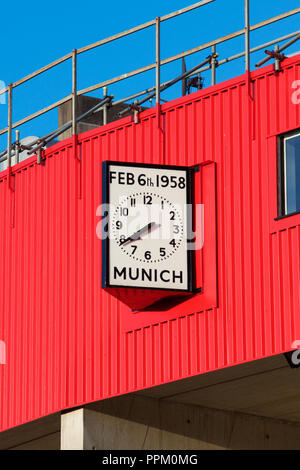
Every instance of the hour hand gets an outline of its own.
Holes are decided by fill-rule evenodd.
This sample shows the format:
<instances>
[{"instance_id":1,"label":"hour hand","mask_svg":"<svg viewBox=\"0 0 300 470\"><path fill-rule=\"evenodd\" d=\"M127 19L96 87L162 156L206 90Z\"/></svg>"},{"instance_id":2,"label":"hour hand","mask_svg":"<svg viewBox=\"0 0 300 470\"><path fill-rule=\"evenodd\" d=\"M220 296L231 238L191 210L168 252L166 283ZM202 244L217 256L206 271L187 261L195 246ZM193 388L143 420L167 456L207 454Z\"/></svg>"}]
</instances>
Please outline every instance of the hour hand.
<instances>
[{"instance_id":1,"label":"hour hand","mask_svg":"<svg viewBox=\"0 0 300 470\"><path fill-rule=\"evenodd\" d=\"M120 246L127 244L133 241L139 240L141 235L144 233L148 232L152 229L155 224L155 222L150 222L152 223L149 223L141 229L137 231L132 235L121 242L120 241Z\"/></svg>"}]
</instances>

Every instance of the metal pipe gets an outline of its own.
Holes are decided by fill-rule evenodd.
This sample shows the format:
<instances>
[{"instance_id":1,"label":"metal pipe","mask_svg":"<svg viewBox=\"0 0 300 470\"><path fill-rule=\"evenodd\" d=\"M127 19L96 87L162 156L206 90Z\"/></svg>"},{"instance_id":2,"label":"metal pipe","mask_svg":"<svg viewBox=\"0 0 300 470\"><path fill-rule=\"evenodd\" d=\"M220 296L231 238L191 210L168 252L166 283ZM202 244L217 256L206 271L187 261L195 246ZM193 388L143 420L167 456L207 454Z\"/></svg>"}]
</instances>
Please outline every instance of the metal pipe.
<instances>
[{"instance_id":1,"label":"metal pipe","mask_svg":"<svg viewBox=\"0 0 300 470\"><path fill-rule=\"evenodd\" d=\"M299 35L299 37L298 37L286 44L286 48L288 43L290 45L300 38L300 30L294 32L273 40L250 49L250 53L253 53L265 48L269 46L285 40L292 37L293 37L294 39L295 35ZM245 52L240 52L242 53L239 53L224 59L218 61L218 66L220 66L225 64L231 61L241 58L245 56ZM206 71L211 69L211 65L199 69L200 72ZM264 62L271 59L271 57L266 57L268 58L263 59ZM280 48L280 50L284 50L282 49ZM255 65L258 66L258 64Z\"/></svg>"},{"instance_id":2,"label":"metal pipe","mask_svg":"<svg viewBox=\"0 0 300 470\"><path fill-rule=\"evenodd\" d=\"M300 30L273 40L250 49L250 53L256 52L264 48L274 44L277 42L280 42L299 34L300 38ZM130 100L151 92L156 89L155 87L151 87L140 92L136 93L118 101L114 102L114 105L123 103ZM240 53L236 54L225 59L218 61L218 66L223 65L231 61L241 58L245 56L245 51ZM199 72L210 70L211 65L199 68ZM172 82L170 80L160 85L163 86Z\"/></svg>"},{"instance_id":3,"label":"metal pipe","mask_svg":"<svg viewBox=\"0 0 300 470\"><path fill-rule=\"evenodd\" d=\"M155 25L155 20L153 20L138 26L130 29L99 41L90 45L89 45L77 50L78 54L85 52L100 46L116 40L147 28L151 26ZM261 22L254 25L250 28L250 31L254 30L280 20L294 15L300 12L300 7L297 8L276 16L270 19ZM215 0L206 0L206 1L198 3L186 8L170 14L161 17L161 22L162 22L175 17L211 2ZM245 30L241 30L239 35L244 34Z\"/></svg>"},{"instance_id":4,"label":"metal pipe","mask_svg":"<svg viewBox=\"0 0 300 470\"><path fill-rule=\"evenodd\" d=\"M87 46L81 48L77 50L78 54L80 54L91 50L98 47L114 41L123 37L128 36L136 32L141 31L148 28L149 27L155 25L155 20L150 21L138 26L125 31L114 35L104 39L97 41L97 42Z\"/></svg>"},{"instance_id":5,"label":"metal pipe","mask_svg":"<svg viewBox=\"0 0 300 470\"><path fill-rule=\"evenodd\" d=\"M245 29L243 29L235 32L212 41L206 43L163 60L161 60L161 66L165 65L193 54L209 48L240 36L245 34ZM96 85L86 88L82 90L78 91L78 95L85 94L96 90L105 86L113 84L125 79L129 78L153 69L157 66L155 63L135 70L112 79L107 80ZM287 12L291 15L285 14L279 15L263 22L257 24L249 27L249 32L253 31L258 28L264 26L268 25L279 20L298 13L300 12L300 8Z\"/></svg>"},{"instance_id":6,"label":"metal pipe","mask_svg":"<svg viewBox=\"0 0 300 470\"><path fill-rule=\"evenodd\" d=\"M15 151L15 162L16 164L19 163L19 151L20 135L20 131L18 130L16 130L16 134Z\"/></svg>"},{"instance_id":7,"label":"metal pipe","mask_svg":"<svg viewBox=\"0 0 300 470\"><path fill-rule=\"evenodd\" d=\"M78 49L78 54L85 52L98 47L105 44L109 43L121 38L132 34L136 32L141 31L156 24L155 19L138 26L117 34L99 41L90 45ZM212 2L216 0L204 0L185 8L166 15L161 18L161 22L165 21L188 12Z\"/></svg>"},{"instance_id":8,"label":"metal pipe","mask_svg":"<svg viewBox=\"0 0 300 470\"><path fill-rule=\"evenodd\" d=\"M250 70L250 17L249 0L245 0L245 72L251 71Z\"/></svg>"},{"instance_id":9,"label":"metal pipe","mask_svg":"<svg viewBox=\"0 0 300 470\"><path fill-rule=\"evenodd\" d=\"M216 45L213 45L212 47L212 51L211 68L211 83L213 87L216 83Z\"/></svg>"},{"instance_id":10,"label":"metal pipe","mask_svg":"<svg viewBox=\"0 0 300 470\"><path fill-rule=\"evenodd\" d=\"M102 99L101 101L84 113L76 118L77 123L95 112L103 106L108 103L110 103L113 98L113 96L111 95Z\"/></svg>"},{"instance_id":11,"label":"metal pipe","mask_svg":"<svg viewBox=\"0 0 300 470\"><path fill-rule=\"evenodd\" d=\"M117 83L123 80L140 74L154 69L156 65L155 63L149 65L121 75L112 79L107 80L98 84L88 87L77 92L77 96L91 92L112 84Z\"/></svg>"},{"instance_id":12,"label":"metal pipe","mask_svg":"<svg viewBox=\"0 0 300 470\"><path fill-rule=\"evenodd\" d=\"M72 127L72 120L71 120L65 124L46 136L42 138L39 138L40 144L36 147L28 152L29 155L37 151L37 150L45 145L54 138L59 136L59 135L67 130ZM100 102L89 110L84 113L81 115L76 117L76 122L80 121L86 117L92 114L99 109L112 100L112 96L108 96L105 98Z\"/></svg>"},{"instance_id":13,"label":"metal pipe","mask_svg":"<svg viewBox=\"0 0 300 470\"><path fill-rule=\"evenodd\" d=\"M210 62L211 58L212 57L208 57L201 63L189 70L174 79L171 80L160 86L160 92L164 91L179 81L187 77L196 71L204 65ZM136 105L139 106L155 96L157 91L153 91L155 92L151 93L140 101L136 102ZM119 113L120 116L124 114L130 110L131 106L129 104L128 108L126 108Z\"/></svg>"},{"instance_id":14,"label":"metal pipe","mask_svg":"<svg viewBox=\"0 0 300 470\"><path fill-rule=\"evenodd\" d=\"M68 95L68 96L60 100L53 104L48 106L37 112L31 115L26 118L24 118L17 122L12 125L12 129L13 129L22 125L45 113L54 109L60 105L72 99L72 95ZM8 128L6 127L0 131L0 135L1 135L7 132Z\"/></svg>"},{"instance_id":15,"label":"metal pipe","mask_svg":"<svg viewBox=\"0 0 300 470\"><path fill-rule=\"evenodd\" d=\"M186 81L184 78L182 81L182 96L185 96L186 94ZM182 73L183 75L186 71L186 65L185 58L182 58Z\"/></svg>"},{"instance_id":16,"label":"metal pipe","mask_svg":"<svg viewBox=\"0 0 300 470\"><path fill-rule=\"evenodd\" d=\"M77 97L77 51L75 48L72 53L72 135L76 135L77 133L76 119Z\"/></svg>"},{"instance_id":17,"label":"metal pipe","mask_svg":"<svg viewBox=\"0 0 300 470\"><path fill-rule=\"evenodd\" d=\"M188 76L197 71L198 71L199 68L208 63L210 63L211 58L209 55L204 61L199 64L195 66L178 77L175 78L166 83L161 86L161 91L165 91L168 88L184 78L188 77Z\"/></svg>"},{"instance_id":18,"label":"metal pipe","mask_svg":"<svg viewBox=\"0 0 300 470\"><path fill-rule=\"evenodd\" d=\"M214 45L217 45L245 34L245 29L240 30L222 37L199 46L161 61L161 65L164 65L174 61L201 51L211 47ZM256 24L249 27L249 31L251 32L263 26L267 26L268 25L295 14L300 13L300 8L295 8L297 9L291 11L284 14L279 15L272 18Z\"/></svg>"},{"instance_id":19,"label":"metal pipe","mask_svg":"<svg viewBox=\"0 0 300 470\"><path fill-rule=\"evenodd\" d=\"M280 60L277 58L279 57L275 58L275 71L278 72L280 71ZM276 53L279 53L279 45L275 45L274 49Z\"/></svg>"},{"instance_id":20,"label":"metal pipe","mask_svg":"<svg viewBox=\"0 0 300 470\"><path fill-rule=\"evenodd\" d=\"M79 54L104 44L111 42L115 40L151 26L155 24L155 19L147 23L110 37L93 44L77 50L77 54ZM186 56L212 46L212 45L227 41L229 39L240 36L245 33L244 29L214 41L212 41L206 45L200 46L200 48L195 48L182 54L161 62L161 65ZM35 72L12 84L13 88L18 86L27 81L65 61L72 57L72 53L70 53L65 56L49 64ZM289 11L259 23L250 27L250 31L260 28L294 15L300 13L300 7ZM203 2L200 2L177 12L161 17L161 22L192 10L208 3L210 3L215 0L208 0ZM0 90L0 95L8 91L8 86L7 88ZM99 88L104 87L103 83ZM155 64L151 67L154 68Z\"/></svg>"},{"instance_id":21,"label":"metal pipe","mask_svg":"<svg viewBox=\"0 0 300 470\"><path fill-rule=\"evenodd\" d=\"M162 60L160 64L162 66L177 60L188 56L206 49L213 46L242 35L244 34L244 30L241 30L213 41L211 41L195 48L189 50L166 59ZM105 86L113 84L140 74L154 69L156 67L156 63L154 63L149 65L121 75L112 79L107 80L98 84L88 87L77 92L77 96L84 94L94 91Z\"/></svg>"},{"instance_id":22,"label":"metal pipe","mask_svg":"<svg viewBox=\"0 0 300 470\"><path fill-rule=\"evenodd\" d=\"M47 112L72 99L72 95L68 95L68 96L45 108L19 121L12 125L12 128L18 127L27 122ZM252 48L249 53L252 53L274 44L290 38L294 38L283 46L285 48L297 41L300 36L300 30L294 32ZM123 103L131 99L141 96L154 90L155 86L142 91L120 100L119 100L113 104ZM233 60L243 57L246 52L241 52L222 60L218 61L218 65L220 66ZM122 76L115 79L109 80L104 83L113 83L133 75L133 74L125 74ZM135 74L141 73L155 67L155 63L151 65L133 72ZM257 67L270 60L270 57L266 57L255 66ZM0 136L7 132L8 128L0 129ZM103 83L100 84L89 88L96 89L103 86ZM88 92L87 89L76 93L78 95ZM206 71L210 69L210 66L202 68L200 71ZM213 45L217 45L218 41L213 41ZM7 86L5 90L10 90ZM280 50L284 50L281 47ZM164 60L162 63L166 63Z\"/></svg>"},{"instance_id":23,"label":"metal pipe","mask_svg":"<svg viewBox=\"0 0 300 470\"><path fill-rule=\"evenodd\" d=\"M155 96L156 100L156 105L160 105L160 17L157 17L156 20L156 92Z\"/></svg>"},{"instance_id":24,"label":"metal pipe","mask_svg":"<svg viewBox=\"0 0 300 470\"><path fill-rule=\"evenodd\" d=\"M277 49L276 52L281 52L300 39L300 37L299 30L296 34L298 35ZM256 67L259 67L267 62L271 59L271 56L267 56L256 64ZM275 43L276 42L281 42L281 40L287 39L288 36L290 37L290 35L288 35L278 40L272 42L272 44L270 43L266 43L266 44L262 46L262 48ZM295 36L295 34L292 35Z\"/></svg>"},{"instance_id":25,"label":"metal pipe","mask_svg":"<svg viewBox=\"0 0 300 470\"><path fill-rule=\"evenodd\" d=\"M9 88L7 87L3 87L5 88L1 88L0 91L0 95L1 95L7 92Z\"/></svg>"},{"instance_id":26,"label":"metal pipe","mask_svg":"<svg viewBox=\"0 0 300 470\"><path fill-rule=\"evenodd\" d=\"M246 33L244 29L231 34L205 44L159 62L161 66L205 49L216 45L239 36ZM138 74L155 68L157 64L150 64L150 65L94 86L77 92L77 96L97 89L109 84L114 83ZM18 86L45 71L69 59L72 55L72 53L59 59L18 81L12 84L12 88ZM300 12L299 7L249 27L249 32L296 14ZM72 98L71 95L49 106L14 124L11 124L11 129L21 125L47 112ZM198 3L179 11L160 18L160 22L186 12L205 4L211 2L198 2ZM123 36L139 30L139 27L115 36L103 41L109 42ZM218 64L221 65L238 57L242 57L246 53L241 53L219 62ZM295 42L299 38L295 38L283 47L285 48ZM9 91L9 86L4 89L0 90L0 95ZM7 127L0 131L0 135L8 132L9 128ZM155 25L155 20L144 25L142 29L148 25ZM272 44L284 39L281 38L266 44ZM260 46L249 51L252 52L260 49L264 46ZM134 95L137 96L147 93L147 89L146 91ZM294 37L295 33L291 35L286 35L285 38ZM271 58L268 57L264 59L263 64ZM200 70L208 70L210 67L205 67ZM80 52L84 52L83 48ZM283 51L283 48L278 49Z\"/></svg>"},{"instance_id":27,"label":"metal pipe","mask_svg":"<svg viewBox=\"0 0 300 470\"><path fill-rule=\"evenodd\" d=\"M144 90L140 92L138 92L132 95L128 96L125 98L115 101L114 100L113 106L115 106L118 104L124 103L131 100L141 96L149 93L155 89L155 87L151 87L151 88Z\"/></svg>"},{"instance_id":28,"label":"metal pipe","mask_svg":"<svg viewBox=\"0 0 300 470\"><path fill-rule=\"evenodd\" d=\"M273 45L278 42L285 41L283 40L296 36L294 35L300 33L300 31L296 31L298 32L292 33L287 35L273 40L250 49L250 53L253 53L271 45ZM242 52L229 57L218 62L219 66L229 62L236 59L243 57L245 54L245 52Z\"/></svg>"},{"instance_id":29,"label":"metal pipe","mask_svg":"<svg viewBox=\"0 0 300 470\"><path fill-rule=\"evenodd\" d=\"M8 124L7 129L8 127L7 140L7 166L11 168L11 148L12 138L11 140L12 134L12 84L9 84L8 87Z\"/></svg>"},{"instance_id":30,"label":"metal pipe","mask_svg":"<svg viewBox=\"0 0 300 470\"><path fill-rule=\"evenodd\" d=\"M7 160L7 150L6 148L4 152L3 150L0 154L0 163L2 163L2 162Z\"/></svg>"},{"instance_id":31,"label":"metal pipe","mask_svg":"<svg viewBox=\"0 0 300 470\"><path fill-rule=\"evenodd\" d=\"M20 85L50 69L64 62L72 57L72 53L70 53L57 60L49 64L34 72L23 78L12 84L13 88L14 88Z\"/></svg>"},{"instance_id":32,"label":"metal pipe","mask_svg":"<svg viewBox=\"0 0 300 470\"><path fill-rule=\"evenodd\" d=\"M300 7L297 7L297 8L281 14L271 18L258 23L250 27L250 31L252 31L268 25L276 22L286 18L294 15L300 13Z\"/></svg>"},{"instance_id":33,"label":"metal pipe","mask_svg":"<svg viewBox=\"0 0 300 470\"><path fill-rule=\"evenodd\" d=\"M297 37L296 37L290 41L289 41L281 47L279 48L279 52L281 52L300 39L300 34L298 34Z\"/></svg>"},{"instance_id":34,"label":"metal pipe","mask_svg":"<svg viewBox=\"0 0 300 470\"><path fill-rule=\"evenodd\" d=\"M161 22L168 20L183 14L191 11L205 5L214 1L216 0L204 0L199 2L185 8L178 10L174 12L161 17Z\"/></svg>"},{"instance_id":35,"label":"metal pipe","mask_svg":"<svg viewBox=\"0 0 300 470\"><path fill-rule=\"evenodd\" d=\"M108 112L107 114L108 109L107 108L107 104L103 106L103 125L106 125L108 121L107 116ZM103 87L103 97L106 98L107 96L107 87Z\"/></svg>"},{"instance_id":36,"label":"metal pipe","mask_svg":"<svg viewBox=\"0 0 300 470\"><path fill-rule=\"evenodd\" d=\"M156 86L152 87L136 93L127 97L114 102L113 104L114 106L131 100L138 97L149 93L155 90L156 90ZM162 87L170 83L171 81L170 79L169 81L162 83L161 86ZM182 72L185 73L186 70ZM161 101L164 101L161 99L160 97ZM151 99L150 97L149 99ZM209 70L209 67L208 68Z\"/></svg>"},{"instance_id":37,"label":"metal pipe","mask_svg":"<svg viewBox=\"0 0 300 470\"><path fill-rule=\"evenodd\" d=\"M282 51L290 45L297 41L300 37L300 30L294 32L255 47L250 50L250 53L256 52L277 42L281 42L287 39L294 38L279 49ZM49 110L53 109L59 105L71 99L72 95L70 95L65 98L50 106L12 125L12 129L13 128L31 120ZM152 87L142 91L126 97L115 102L114 101L114 105L120 104L144 95L154 91L157 87ZM222 60L218 61L219 66L223 65L233 60L235 60L245 56L245 52L241 52ZM7 160L7 149L0 153L0 162ZM212 67L209 65L198 69L200 72L209 70ZM264 63L270 59L270 57L266 57L260 63L256 64L256 68L260 64ZM29 145L30 146L34 145L35 143L43 141L43 139L38 138ZM43 138L51 137L52 140L53 130ZM6 128L0 131L0 135L7 132L8 128ZM171 80L166 82L161 85L162 86L169 84ZM129 107L124 111L127 112L131 108ZM146 101L152 98L148 97ZM6 88L9 90L9 87Z\"/></svg>"},{"instance_id":38,"label":"metal pipe","mask_svg":"<svg viewBox=\"0 0 300 470\"><path fill-rule=\"evenodd\" d=\"M41 153L42 149L40 147L37 151L37 165L40 165L41 163Z\"/></svg>"}]
</instances>

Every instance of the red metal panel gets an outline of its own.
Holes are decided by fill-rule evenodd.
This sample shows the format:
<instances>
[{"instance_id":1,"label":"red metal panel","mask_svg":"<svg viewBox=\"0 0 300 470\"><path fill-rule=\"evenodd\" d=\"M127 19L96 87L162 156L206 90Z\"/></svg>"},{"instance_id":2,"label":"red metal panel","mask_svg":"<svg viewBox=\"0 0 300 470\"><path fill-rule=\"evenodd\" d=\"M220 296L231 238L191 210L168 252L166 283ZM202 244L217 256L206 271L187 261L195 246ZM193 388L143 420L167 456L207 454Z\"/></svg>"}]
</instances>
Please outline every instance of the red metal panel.
<instances>
[{"instance_id":1,"label":"red metal panel","mask_svg":"<svg viewBox=\"0 0 300 470\"><path fill-rule=\"evenodd\" d=\"M300 56L283 61L283 72L275 75L271 66L251 73L252 82L249 89L245 75L163 105L163 131L158 128L154 109L143 112L137 125L127 118L81 135L75 154L75 140L69 139L47 150L44 163L38 166L34 157L14 167L10 190L7 183L7 172L0 173L0 340L5 341L7 349L7 365L0 365L0 431L63 409L260 358L289 350L293 341L300 338L300 272L299 261L300 239L300 215L278 221L274 220L277 214L276 134L300 127L300 105L292 104L292 82L300 78ZM204 306L199 295L168 312L133 313L119 301L101 290L101 242L96 234L100 220L101 186L101 162L108 159L118 161L195 165L211 162L203 171L202 192L206 198L212 191L212 167L216 172L215 215L210 211L208 216L215 220L217 245L216 256L217 275L209 277L210 270L203 270L203 284L219 294ZM205 234L208 243L214 242L209 232Z\"/></svg>"}]
</instances>

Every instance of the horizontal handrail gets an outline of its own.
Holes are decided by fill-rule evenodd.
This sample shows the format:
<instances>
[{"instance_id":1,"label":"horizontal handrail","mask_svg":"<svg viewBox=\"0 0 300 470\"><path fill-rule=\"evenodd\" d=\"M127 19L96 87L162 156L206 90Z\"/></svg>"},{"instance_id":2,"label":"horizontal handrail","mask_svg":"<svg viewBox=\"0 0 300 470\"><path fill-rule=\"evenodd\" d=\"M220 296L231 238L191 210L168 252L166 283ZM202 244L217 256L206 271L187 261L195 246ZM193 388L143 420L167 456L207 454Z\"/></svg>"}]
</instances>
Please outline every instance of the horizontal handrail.
<instances>
[{"instance_id":1,"label":"horizontal handrail","mask_svg":"<svg viewBox=\"0 0 300 470\"><path fill-rule=\"evenodd\" d=\"M287 43L280 47L279 47L277 52L279 53L283 51L300 39L300 31L298 31L298 34L292 39ZM271 60L271 56L268 56L256 64L256 67L258 67L264 64L268 61ZM267 50L266 52L268 52Z\"/></svg>"},{"instance_id":2,"label":"horizontal handrail","mask_svg":"<svg viewBox=\"0 0 300 470\"><path fill-rule=\"evenodd\" d=\"M122 103L140 96L150 94L140 101L144 102L155 97L156 101L159 99L160 93L177 81L177 79L170 80L163 84L159 84L160 73L158 71L160 67L210 48L212 49L211 59L206 66L201 65L192 69L198 72L212 69L212 84L216 83L213 79L216 67L245 56L248 63L250 54L270 45L292 38L288 43L277 49L278 51L283 50L300 38L299 31L286 35L250 49L249 44L245 43L245 51L224 59L216 61L216 46L245 34L245 38L251 32L297 14L300 12L300 7L296 8L250 26L249 21L249 0L245 0L245 28L239 30L227 35L205 43L201 45L164 59L160 58L159 46L160 40L160 23L166 21L215 1L216 0L203 0L192 5L130 29L76 50L56 60L10 85L0 90L0 96L8 92L9 102L9 113L8 126L0 131L0 135L8 133L8 153L10 161L11 135L11 130L28 122L56 108L66 102L72 100L72 107L73 133L76 133L76 97L89 93L143 73L156 69L156 86L147 89L115 102L115 104ZM156 46L157 53L156 62L85 88L77 91L76 78L77 71L76 62L77 55L147 28L152 26L156 27ZM62 63L72 58L73 68L73 92L60 100L12 124L12 90L18 86ZM256 65L263 64L272 57L268 56ZM187 72L186 77L190 75Z\"/></svg>"},{"instance_id":3,"label":"horizontal handrail","mask_svg":"<svg viewBox=\"0 0 300 470\"><path fill-rule=\"evenodd\" d=\"M200 51L211 46L216 45L244 34L245 29L240 30L192 49L164 60L160 63L163 65L187 56ZM90 45L84 47L77 50L77 54L79 54L129 35L149 27L155 25L156 21L152 20L148 22L128 30L102 40ZM13 89L14 88L50 69L71 58L73 53L69 53L61 58L47 65L12 84ZM294 15L300 12L300 7L297 8L258 23L250 27L250 32L260 28ZM216 1L214 0L204 0L184 9L171 13L160 18L160 22L165 21L209 3ZM8 86L0 90L0 95L8 91Z\"/></svg>"},{"instance_id":4,"label":"horizontal handrail","mask_svg":"<svg viewBox=\"0 0 300 470\"><path fill-rule=\"evenodd\" d=\"M85 52L100 46L135 33L143 30L156 24L156 20L152 20L150 21L138 26L117 34L105 39L96 42L90 45L78 49L78 54ZM214 0L204 0L197 3L187 7L164 16L160 17L160 22L163 22L198 8L207 4L216 1Z\"/></svg>"},{"instance_id":5,"label":"horizontal handrail","mask_svg":"<svg viewBox=\"0 0 300 470\"><path fill-rule=\"evenodd\" d=\"M58 59L51 63L32 73L12 84L12 88L14 88L28 81L58 65L64 62L72 57L72 53L69 53L63 57L59 59ZM9 87L4 88L6 89L1 89L0 91L0 95L7 91Z\"/></svg>"},{"instance_id":6,"label":"horizontal handrail","mask_svg":"<svg viewBox=\"0 0 300 470\"><path fill-rule=\"evenodd\" d=\"M240 36L244 34L244 29L243 29L211 41L181 53L170 57L166 59L161 60L161 66L168 64L172 62L186 57L193 54L217 45ZM106 86L111 85L118 82L145 72L151 70L155 69L156 65L155 62L151 64L132 71L94 85L78 91L76 95L80 95L95 91ZM287 13L278 15L270 19L260 23L258 23L250 27L250 30L253 31L259 28L259 27L266 26L274 22L276 22L287 17ZM300 12L300 7L289 12L291 16ZM244 51L241 56L245 55Z\"/></svg>"},{"instance_id":7,"label":"horizontal handrail","mask_svg":"<svg viewBox=\"0 0 300 470\"><path fill-rule=\"evenodd\" d=\"M46 107L41 110L36 112L29 116L20 120L12 125L12 129L13 129L26 123L56 108L62 104L72 99L72 95L70 94L64 98ZM3 133L7 132L8 128L7 128L0 130L0 135L5 134Z\"/></svg>"},{"instance_id":8,"label":"horizontal handrail","mask_svg":"<svg viewBox=\"0 0 300 470\"><path fill-rule=\"evenodd\" d=\"M117 34L109 37L87 46L81 48L77 50L77 55L85 52L116 40L155 25L156 20L151 20L151 21ZM48 70L64 62L72 57L72 52L58 59L45 66L23 78L12 84L13 89L18 86ZM210 3L214 2L216 0L204 0L185 8L161 17L160 20L162 22L183 14ZM8 91L8 87L0 90L0 95Z\"/></svg>"},{"instance_id":9,"label":"horizontal handrail","mask_svg":"<svg viewBox=\"0 0 300 470\"><path fill-rule=\"evenodd\" d=\"M250 49L251 54L260 50L264 49L264 48L274 44L279 43L287 39L292 38L299 35L300 34L300 30L298 30L293 33L280 37ZM245 56L245 52L243 50L243 52L235 54L235 55L229 57L218 61L218 66L224 65L225 64L231 61L241 58ZM199 72L205 71L210 69L210 66L208 66L200 69L199 68ZM297 40L299 39L298 37Z\"/></svg>"},{"instance_id":10,"label":"horizontal handrail","mask_svg":"<svg viewBox=\"0 0 300 470\"><path fill-rule=\"evenodd\" d=\"M149 65L148 65L127 73L121 75L117 77L110 79L107 80L97 84L78 91L77 94L79 96L96 90L104 87L121 81L128 78L138 75L147 71L152 70L155 68L156 64L154 63Z\"/></svg>"}]
</instances>

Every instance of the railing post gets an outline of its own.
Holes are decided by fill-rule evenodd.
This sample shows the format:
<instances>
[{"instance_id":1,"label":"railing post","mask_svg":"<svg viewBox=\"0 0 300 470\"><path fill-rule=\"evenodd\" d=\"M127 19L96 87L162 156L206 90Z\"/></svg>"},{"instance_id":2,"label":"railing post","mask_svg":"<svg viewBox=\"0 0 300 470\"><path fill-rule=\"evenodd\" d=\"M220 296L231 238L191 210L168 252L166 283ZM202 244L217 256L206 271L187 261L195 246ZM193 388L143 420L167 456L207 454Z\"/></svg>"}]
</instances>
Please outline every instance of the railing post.
<instances>
[{"instance_id":1,"label":"railing post","mask_svg":"<svg viewBox=\"0 0 300 470\"><path fill-rule=\"evenodd\" d=\"M20 131L18 130L16 130L16 136L15 153L15 164L19 163L19 147L20 135Z\"/></svg>"},{"instance_id":2,"label":"railing post","mask_svg":"<svg viewBox=\"0 0 300 470\"><path fill-rule=\"evenodd\" d=\"M7 165L9 169L11 166L11 153L12 133L12 84L8 84L8 121L7 142Z\"/></svg>"},{"instance_id":3,"label":"railing post","mask_svg":"<svg viewBox=\"0 0 300 470\"><path fill-rule=\"evenodd\" d=\"M182 80L182 96L186 96L186 91L187 87L186 78L185 78L183 79ZM186 64L184 56L182 59L182 73L183 75L186 71Z\"/></svg>"},{"instance_id":4,"label":"railing post","mask_svg":"<svg viewBox=\"0 0 300 470\"><path fill-rule=\"evenodd\" d=\"M249 6L250 0L245 0L245 72L249 72L250 70L250 10Z\"/></svg>"},{"instance_id":5,"label":"railing post","mask_svg":"<svg viewBox=\"0 0 300 470\"><path fill-rule=\"evenodd\" d=\"M216 45L213 45L212 48L212 52L211 69L211 85L215 85L216 83Z\"/></svg>"},{"instance_id":6,"label":"railing post","mask_svg":"<svg viewBox=\"0 0 300 470\"><path fill-rule=\"evenodd\" d=\"M278 54L277 56L275 59L275 71L278 72L279 72L281 67L280 60L278 56ZM275 45L274 49L276 54L277 54L281 53L280 52L280 50L279 45Z\"/></svg>"},{"instance_id":7,"label":"railing post","mask_svg":"<svg viewBox=\"0 0 300 470\"><path fill-rule=\"evenodd\" d=\"M108 108L107 104L103 106L103 125L106 125L107 123L107 114ZM104 98L107 97L107 87L103 87L103 96Z\"/></svg>"},{"instance_id":8,"label":"railing post","mask_svg":"<svg viewBox=\"0 0 300 470\"><path fill-rule=\"evenodd\" d=\"M72 134L75 135L77 134L76 113L77 107L77 51L75 48L72 53Z\"/></svg>"},{"instance_id":9,"label":"railing post","mask_svg":"<svg viewBox=\"0 0 300 470\"><path fill-rule=\"evenodd\" d=\"M156 20L156 105L159 106L160 104L160 65L161 67L160 60L160 17L157 17Z\"/></svg>"}]
</instances>

